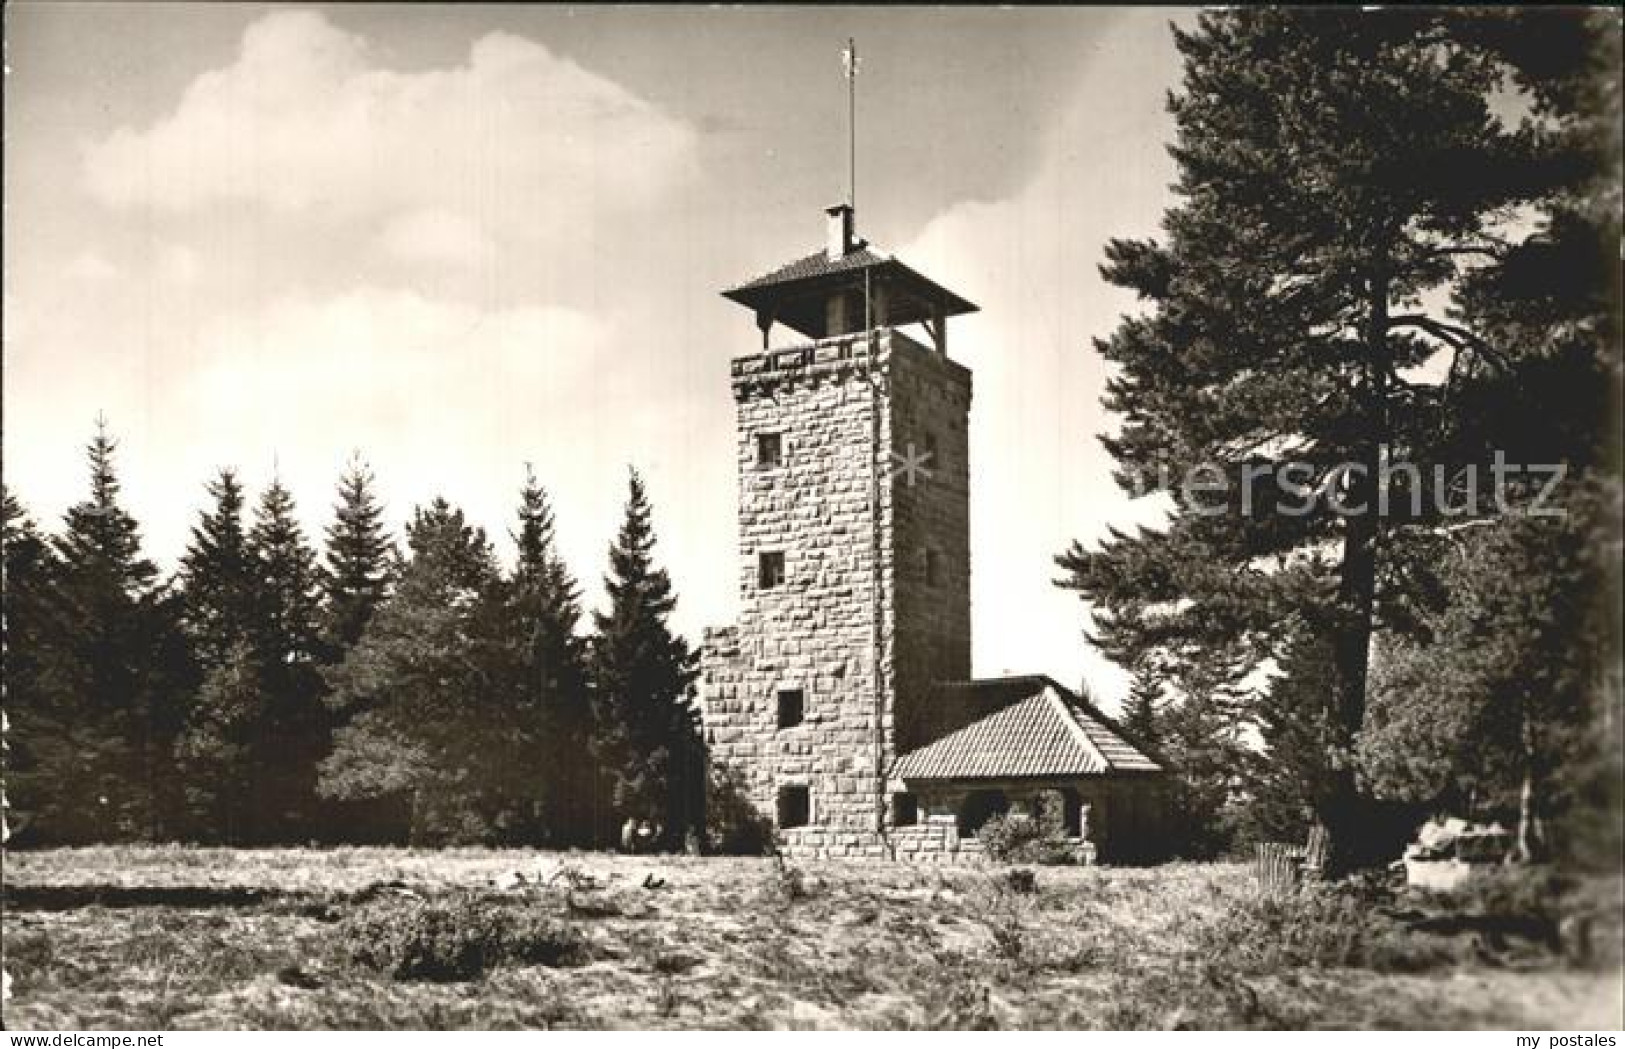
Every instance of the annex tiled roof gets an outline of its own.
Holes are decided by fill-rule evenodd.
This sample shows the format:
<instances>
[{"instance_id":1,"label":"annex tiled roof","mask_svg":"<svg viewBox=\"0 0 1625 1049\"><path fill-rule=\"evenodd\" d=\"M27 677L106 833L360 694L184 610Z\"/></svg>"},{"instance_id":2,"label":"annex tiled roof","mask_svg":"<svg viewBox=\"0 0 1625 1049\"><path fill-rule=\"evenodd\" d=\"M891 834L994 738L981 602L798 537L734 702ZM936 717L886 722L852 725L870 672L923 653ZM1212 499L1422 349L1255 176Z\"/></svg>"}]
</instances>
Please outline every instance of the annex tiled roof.
<instances>
[{"instance_id":1,"label":"annex tiled roof","mask_svg":"<svg viewBox=\"0 0 1625 1049\"><path fill-rule=\"evenodd\" d=\"M1014 779L1018 778L1158 772L1160 767L1117 734L1098 711L1045 677L964 683L976 692L990 691L1008 702L935 740L906 753L898 760L897 775L904 780Z\"/></svg>"},{"instance_id":2,"label":"annex tiled roof","mask_svg":"<svg viewBox=\"0 0 1625 1049\"><path fill-rule=\"evenodd\" d=\"M906 752L947 736L986 716L1042 691L1052 681L1043 675L1024 675L991 679L936 682L919 701L899 704L895 714L895 727L899 752Z\"/></svg>"}]
</instances>

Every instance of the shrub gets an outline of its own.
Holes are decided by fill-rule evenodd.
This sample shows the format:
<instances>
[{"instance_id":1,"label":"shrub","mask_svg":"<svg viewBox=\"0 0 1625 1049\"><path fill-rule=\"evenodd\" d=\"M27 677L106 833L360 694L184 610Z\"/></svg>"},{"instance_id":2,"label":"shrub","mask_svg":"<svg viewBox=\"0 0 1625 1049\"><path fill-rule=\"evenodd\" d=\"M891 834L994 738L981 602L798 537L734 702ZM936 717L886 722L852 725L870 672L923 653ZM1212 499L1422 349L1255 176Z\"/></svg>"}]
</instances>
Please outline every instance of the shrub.
<instances>
[{"instance_id":1,"label":"shrub","mask_svg":"<svg viewBox=\"0 0 1625 1049\"><path fill-rule=\"evenodd\" d=\"M1026 929L1010 916L1006 915L1001 920L988 923L996 956L1014 962L1020 962L1026 949Z\"/></svg>"},{"instance_id":2,"label":"shrub","mask_svg":"<svg viewBox=\"0 0 1625 1049\"><path fill-rule=\"evenodd\" d=\"M579 964L587 960L587 943L574 927L514 904L468 895L449 901L416 901L406 904L380 902L368 904L345 920L340 933L351 962L383 972L398 980L458 981L475 979L503 962L560 966Z\"/></svg>"},{"instance_id":3,"label":"shrub","mask_svg":"<svg viewBox=\"0 0 1625 1049\"><path fill-rule=\"evenodd\" d=\"M1000 1025L991 1005L989 985L969 978L962 978L950 984L941 999L942 1003L927 1025L931 1030L972 1030L977 1031L998 1030Z\"/></svg>"},{"instance_id":4,"label":"shrub","mask_svg":"<svg viewBox=\"0 0 1625 1049\"><path fill-rule=\"evenodd\" d=\"M764 855L774 848L772 824L755 807L751 801L744 778L737 770L714 768L707 784L705 845L710 853L728 855Z\"/></svg>"},{"instance_id":5,"label":"shrub","mask_svg":"<svg viewBox=\"0 0 1625 1049\"><path fill-rule=\"evenodd\" d=\"M1016 870L1008 872L1002 877L988 877L974 892L976 912L988 931L995 956L1008 962L1029 966L1037 961L1036 945L1030 936L1029 921L1036 909L1036 881L1031 871Z\"/></svg>"},{"instance_id":6,"label":"shrub","mask_svg":"<svg viewBox=\"0 0 1625 1049\"><path fill-rule=\"evenodd\" d=\"M1439 895L1436 900L1445 904L1453 910L1490 919L1555 927L1566 909L1567 899L1574 890L1576 882L1547 867L1537 866L1511 866L1476 874L1455 891Z\"/></svg>"},{"instance_id":7,"label":"shrub","mask_svg":"<svg viewBox=\"0 0 1625 1049\"><path fill-rule=\"evenodd\" d=\"M45 932L20 929L15 931L7 930L3 947L3 955L8 971L15 974L26 972L32 975L50 967L55 960L56 956L51 938Z\"/></svg>"},{"instance_id":8,"label":"shrub","mask_svg":"<svg viewBox=\"0 0 1625 1049\"><path fill-rule=\"evenodd\" d=\"M1238 974L1266 974L1296 968L1363 968L1388 972L1421 972L1455 963L1459 955L1438 938L1411 931L1381 912L1358 891L1326 886L1279 896L1251 896L1240 900L1216 922L1199 929L1195 947L1211 966Z\"/></svg>"},{"instance_id":9,"label":"shrub","mask_svg":"<svg viewBox=\"0 0 1625 1049\"><path fill-rule=\"evenodd\" d=\"M1037 880L1035 872L1027 868L1015 868L1005 872L1004 883L1014 893L1025 895L1035 894L1038 890Z\"/></svg>"},{"instance_id":10,"label":"shrub","mask_svg":"<svg viewBox=\"0 0 1625 1049\"><path fill-rule=\"evenodd\" d=\"M811 893L804 873L796 866L787 862L782 853L776 850L771 854L774 862L774 883L783 902L790 904L809 897Z\"/></svg>"},{"instance_id":11,"label":"shrub","mask_svg":"<svg viewBox=\"0 0 1625 1049\"><path fill-rule=\"evenodd\" d=\"M1058 865L1077 863L1077 853L1058 822L1043 817L1032 818L1016 815L996 815L989 818L977 832L984 854L996 862Z\"/></svg>"}]
</instances>

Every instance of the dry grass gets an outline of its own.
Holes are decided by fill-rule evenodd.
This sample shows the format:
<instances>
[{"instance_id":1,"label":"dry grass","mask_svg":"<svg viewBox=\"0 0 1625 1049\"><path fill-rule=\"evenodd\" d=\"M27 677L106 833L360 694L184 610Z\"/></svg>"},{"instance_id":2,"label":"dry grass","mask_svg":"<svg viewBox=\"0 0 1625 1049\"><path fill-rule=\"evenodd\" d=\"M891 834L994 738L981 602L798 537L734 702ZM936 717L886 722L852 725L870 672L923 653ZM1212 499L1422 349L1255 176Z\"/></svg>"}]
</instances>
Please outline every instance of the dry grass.
<instances>
[{"instance_id":1,"label":"dry grass","mask_svg":"<svg viewBox=\"0 0 1625 1049\"><path fill-rule=\"evenodd\" d=\"M1616 947L1599 968L1574 970L1539 952L1489 951L1470 935L1410 934L1397 919L1379 918L1340 934L1353 903L1321 902L1286 916L1255 900L1245 869L1222 865L1174 865L1151 869L1040 869L1033 885L1002 871L856 863L778 867L771 860L619 857L514 851L296 850L241 852L176 848L108 848L11 855L6 862L5 953L14 984L5 1019L12 1029L161 1028L815 1028L1386 1027L1595 1028L1620 1026L1621 977ZM458 950L490 947L467 980L397 978L359 959L351 942L359 923L378 929L473 907L502 943L482 942L478 930L454 936ZM560 934L573 946L567 955L550 953ZM499 887L516 870L527 883Z\"/></svg>"}]
</instances>

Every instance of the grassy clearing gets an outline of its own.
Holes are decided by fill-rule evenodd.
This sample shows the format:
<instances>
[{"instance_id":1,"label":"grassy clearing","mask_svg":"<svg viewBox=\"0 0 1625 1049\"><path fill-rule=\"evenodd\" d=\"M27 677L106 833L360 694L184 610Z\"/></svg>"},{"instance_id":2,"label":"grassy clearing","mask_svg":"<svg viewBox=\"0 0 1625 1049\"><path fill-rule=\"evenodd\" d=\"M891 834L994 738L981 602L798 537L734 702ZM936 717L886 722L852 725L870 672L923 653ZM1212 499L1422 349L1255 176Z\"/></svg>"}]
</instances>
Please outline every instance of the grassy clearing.
<instances>
[{"instance_id":1,"label":"grassy clearing","mask_svg":"<svg viewBox=\"0 0 1625 1049\"><path fill-rule=\"evenodd\" d=\"M914 868L887 864L776 865L772 860L619 857L514 851L290 850L242 852L174 848L102 848L7 856L4 946L14 994L5 1015L11 1029L119 1028L960 1027L1123 1028L1158 1027L1616 1027L1620 1026L1619 881L1582 887L1596 920L1596 956L1585 968L1569 964L1492 898L1436 901L1339 890L1284 904L1255 898L1246 869L1223 865L1173 865L1152 869L1039 869L1031 880L1004 870Z\"/></svg>"}]
</instances>

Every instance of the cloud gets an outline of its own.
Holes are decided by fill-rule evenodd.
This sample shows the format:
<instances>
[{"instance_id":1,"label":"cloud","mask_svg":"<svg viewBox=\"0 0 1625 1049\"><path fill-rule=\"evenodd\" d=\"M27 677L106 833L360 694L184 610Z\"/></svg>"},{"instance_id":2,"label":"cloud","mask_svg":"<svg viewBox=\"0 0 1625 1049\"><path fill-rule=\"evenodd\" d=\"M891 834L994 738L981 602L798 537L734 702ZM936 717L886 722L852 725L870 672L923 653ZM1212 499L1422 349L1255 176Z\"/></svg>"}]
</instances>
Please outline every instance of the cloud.
<instances>
[{"instance_id":1,"label":"cloud","mask_svg":"<svg viewBox=\"0 0 1625 1049\"><path fill-rule=\"evenodd\" d=\"M488 263L494 255L494 245L490 237L476 222L456 213L437 209L418 211L397 216L389 222L380 236L380 245L387 255L404 262L472 267Z\"/></svg>"},{"instance_id":2,"label":"cloud","mask_svg":"<svg viewBox=\"0 0 1625 1049\"><path fill-rule=\"evenodd\" d=\"M196 283L199 277L200 265L197 253L188 246L175 244L164 245L157 255L157 271L161 280L177 286L188 287Z\"/></svg>"},{"instance_id":3,"label":"cloud","mask_svg":"<svg viewBox=\"0 0 1625 1049\"><path fill-rule=\"evenodd\" d=\"M215 320L199 337L201 365L166 396L166 414L181 422L166 439L180 442L156 452L166 478L178 481L184 508L217 466L235 464L262 478L272 463L295 492L308 531L314 535L327 516L333 483L347 456L359 450L376 469L397 527L411 507L443 494L501 538L526 460L533 461L556 497L574 509L615 492L603 474L621 437L590 396L604 356L617 338L613 326L570 309L547 305L493 309L413 292L360 286L338 295L286 296L257 311ZM577 539L571 555L595 558L604 525L592 516L597 532ZM184 514L153 511L175 533Z\"/></svg>"},{"instance_id":4,"label":"cloud","mask_svg":"<svg viewBox=\"0 0 1625 1049\"><path fill-rule=\"evenodd\" d=\"M414 72L396 72L375 64L366 41L311 12L285 11L268 14L247 28L234 63L195 78L172 113L146 129L123 128L83 149L83 177L94 198L111 207L187 212L235 202L259 205L280 215L305 214L360 220L414 213L445 214L520 237L583 236L603 213L645 207L695 170L695 130L625 89L528 39L498 31L473 42L465 65Z\"/></svg>"},{"instance_id":5,"label":"cloud","mask_svg":"<svg viewBox=\"0 0 1625 1049\"><path fill-rule=\"evenodd\" d=\"M115 279L119 274L118 269L100 254L94 251L86 251L74 258L65 268L65 275L74 280L90 282L100 282Z\"/></svg>"},{"instance_id":6,"label":"cloud","mask_svg":"<svg viewBox=\"0 0 1625 1049\"><path fill-rule=\"evenodd\" d=\"M205 366L186 379L188 403L206 431L212 421L224 424L247 446L268 449L294 442L326 450L351 448L360 437L423 449L443 440L456 444L483 434L485 447L501 446L500 430L574 390L609 337L606 324L573 310L548 305L491 310L408 291L360 288L334 297L286 297L253 316L218 322L201 338Z\"/></svg>"},{"instance_id":7,"label":"cloud","mask_svg":"<svg viewBox=\"0 0 1625 1049\"><path fill-rule=\"evenodd\" d=\"M76 157L75 213L106 235L75 238L6 318L8 450L27 448L11 481L48 520L82 493L78 454L91 419L105 411L125 443L126 493L154 556L171 565L204 498L203 481L227 464L258 485L275 469L294 492L312 537L328 517L333 483L354 449L371 459L397 530L413 506L442 493L491 530L501 548L525 462L532 461L560 509L560 548L591 587L620 513L626 463L637 462L662 504L662 541L672 564L705 557L729 504L690 506L676 495L726 483L728 460L694 450L728 445L729 399L702 355L679 354L649 332L671 323L672 272L646 238L686 215L665 205L699 170L697 130L626 89L529 39L498 32L470 38L466 54L425 69L393 69L367 39L312 13L279 11L252 22L233 58L190 79L156 116L92 138ZM684 616L732 597L730 576L713 571L684 596ZM116 262L121 270L90 299L62 267L84 245L105 250L69 266L92 280ZM701 420L687 390L699 388L718 402ZM647 294L600 295L609 280Z\"/></svg>"}]
</instances>

